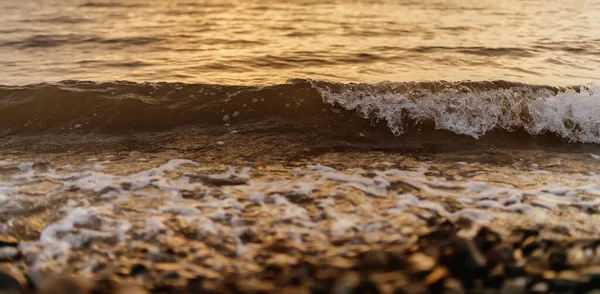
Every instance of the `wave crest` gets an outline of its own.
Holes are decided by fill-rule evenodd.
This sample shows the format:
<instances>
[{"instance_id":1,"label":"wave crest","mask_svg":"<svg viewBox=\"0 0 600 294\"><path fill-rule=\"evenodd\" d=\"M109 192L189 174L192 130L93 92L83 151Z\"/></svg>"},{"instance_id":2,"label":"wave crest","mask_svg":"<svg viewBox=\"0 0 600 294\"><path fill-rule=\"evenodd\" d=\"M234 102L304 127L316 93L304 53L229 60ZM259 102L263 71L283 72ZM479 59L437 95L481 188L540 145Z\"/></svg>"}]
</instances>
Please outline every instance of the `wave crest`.
<instances>
[{"instance_id":1,"label":"wave crest","mask_svg":"<svg viewBox=\"0 0 600 294\"><path fill-rule=\"evenodd\" d=\"M600 143L600 85L594 83L575 87L563 87L541 86L502 81L480 82L409 82L401 83L383 82L374 84L358 83L343 84L297 78L285 84L260 87L170 83L140 83L120 82L100 83L73 81L23 86L0 86L0 133L7 135L62 132L82 133L107 132L166 131L171 128L183 126L200 126L199 130L214 131L226 124L244 124L247 128L277 125L280 133L294 128L314 133L324 128L336 128L344 132L364 132L371 121L384 122L395 136L430 126L436 129L479 138L493 130L524 131L534 136L550 133L563 138L570 142ZM380 128L372 128L372 132L379 132Z\"/></svg>"},{"instance_id":2,"label":"wave crest","mask_svg":"<svg viewBox=\"0 0 600 294\"><path fill-rule=\"evenodd\" d=\"M600 85L593 83L577 87L562 88L546 86L538 86L500 81L492 82L446 82L412 83L345 84L310 81L326 103L341 106L348 110L355 110L363 117L386 121L389 128L396 136L404 133L408 120L418 123L433 122L436 128L478 138L495 129L513 131L521 128L533 135L538 135L548 132L554 133L570 141L589 143L600 143Z\"/></svg>"}]
</instances>

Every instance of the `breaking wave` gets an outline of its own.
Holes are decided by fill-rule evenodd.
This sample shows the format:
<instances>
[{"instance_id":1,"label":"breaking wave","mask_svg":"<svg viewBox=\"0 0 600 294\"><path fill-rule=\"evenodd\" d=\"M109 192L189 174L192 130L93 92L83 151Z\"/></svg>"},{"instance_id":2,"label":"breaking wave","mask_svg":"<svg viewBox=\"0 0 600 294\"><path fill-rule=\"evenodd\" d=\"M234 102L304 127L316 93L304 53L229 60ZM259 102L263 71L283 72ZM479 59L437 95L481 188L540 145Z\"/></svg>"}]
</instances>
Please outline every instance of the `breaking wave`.
<instances>
[{"instance_id":1,"label":"breaking wave","mask_svg":"<svg viewBox=\"0 0 600 294\"><path fill-rule=\"evenodd\" d=\"M334 83L304 79L296 79L280 85L262 86L237 86L175 83L137 83L117 81L105 83L70 81L19 86L0 86L0 129L2 134L11 135L57 132L88 133L92 132L113 133L144 131L166 131L170 128L188 126L210 129L230 124L268 123L274 121L284 121L310 129L327 128L351 129L358 124L385 124L394 135L400 136L404 133L429 127L475 138L479 138L494 130L527 132L533 136L552 134L569 142L600 143L600 85L594 83L571 87L542 86L502 81L478 82L384 82L372 84L360 83Z\"/></svg>"}]
</instances>

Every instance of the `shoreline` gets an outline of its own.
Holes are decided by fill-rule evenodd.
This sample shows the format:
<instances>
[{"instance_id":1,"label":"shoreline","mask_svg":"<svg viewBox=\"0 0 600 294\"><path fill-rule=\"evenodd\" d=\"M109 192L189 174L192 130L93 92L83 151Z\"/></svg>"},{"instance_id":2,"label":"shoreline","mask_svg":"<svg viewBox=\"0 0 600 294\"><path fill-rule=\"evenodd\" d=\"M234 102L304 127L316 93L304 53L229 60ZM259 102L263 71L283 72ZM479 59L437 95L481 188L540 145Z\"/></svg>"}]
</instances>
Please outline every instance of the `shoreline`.
<instances>
[{"instance_id":1,"label":"shoreline","mask_svg":"<svg viewBox=\"0 0 600 294\"><path fill-rule=\"evenodd\" d=\"M361 150L317 153L294 158L289 154L242 158L218 148L208 152L193 151L135 152L123 151L52 153L2 153L3 163L0 167L0 186L4 186L3 220L2 235L17 238L7 248L14 248L10 263L22 272L43 276L72 274L94 279L102 275L118 283L138 282L153 293L185 293L190 285L217 293L269 291L275 293L287 285L296 285L300 293L306 293L308 287L323 288L325 293L337 287L377 287L381 293L392 293L390 289L403 289L409 293L426 293L447 284L460 289L470 284L439 256L445 250L420 246L419 240L440 231L452 233L452 238L440 237L433 240L472 248L472 242L482 228L487 227L513 249L511 256L519 256L516 250L532 243L540 249L514 261L514 272L488 267L486 251L476 245L486 259L484 268L487 276L478 277L474 287L492 289L489 278L506 278L499 288L560 287L566 274L575 288L595 282L595 277L585 278L592 265L559 271L546 264L555 250L570 251L562 243L597 245L594 222L598 216L594 193L599 193L592 167L596 159L580 152L553 152L529 149L515 150L404 153ZM406 265L416 253L421 260L415 266L431 264L427 258L435 260L433 268L415 273ZM304 277L312 282L298 283L287 273L297 273L304 265L309 271ZM389 257L404 265L402 269L389 268L377 263L390 264ZM509 237L515 229L530 234L518 240ZM531 262L541 268L542 273L527 272ZM134 268L143 272L139 279L130 275ZM530 236L533 229L539 231L540 237ZM467 260L463 255L457 265Z\"/></svg>"}]
</instances>

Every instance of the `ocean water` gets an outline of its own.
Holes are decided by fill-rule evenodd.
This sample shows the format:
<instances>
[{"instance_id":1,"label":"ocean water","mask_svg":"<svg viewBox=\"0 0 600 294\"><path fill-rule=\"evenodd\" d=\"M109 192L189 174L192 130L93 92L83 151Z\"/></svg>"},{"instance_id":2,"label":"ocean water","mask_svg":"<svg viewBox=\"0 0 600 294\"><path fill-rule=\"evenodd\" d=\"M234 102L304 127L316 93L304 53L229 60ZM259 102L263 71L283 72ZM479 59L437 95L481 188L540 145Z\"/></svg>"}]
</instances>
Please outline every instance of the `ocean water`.
<instances>
[{"instance_id":1,"label":"ocean water","mask_svg":"<svg viewBox=\"0 0 600 294\"><path fill-rule=\"evenodd\" d=\"M208 1L66 0L12 1L0 1L0 9L5 12L0 17L0 84L20 85L64 80L180 82L243 85L280 84L291 78L306 78L340 82L502 80L558 86L584 85L598 78L597 72L600 62L598 0L569 1L565 0L445 1L439 0L417 1L323 1L301 0L284 3L280 1Z\"/></svg>"},{"instance_id":2,"label":"ocean water","mask_svg":"<svg viewBox=\"0 0 600 294\"><path fill-rule=\"evenodd\" d=\"M216 256L201 265L223 276L260 271L254 262L267 242L284 239L302 248L328 248L311 254L328 257L395 244L409 244L445 219L463 226L462 235L471 236L483 225L505 234L517 228L540 231L543 236L561 239L596 238L600 191L600 45L600 1L591 1L374 1L181 1L0 1L0 99L0 237L19 241L17 249L0 250L0 259L20 255L26 258L16 266L31 274L52 271L94 275L102 265L113 264L115 272L163 253L174 242L196 246ZM175 257L182 268L195 264L189 258ZM152 254L138 254L132 248L142 243Z\"/></svg>"}]
</instances>

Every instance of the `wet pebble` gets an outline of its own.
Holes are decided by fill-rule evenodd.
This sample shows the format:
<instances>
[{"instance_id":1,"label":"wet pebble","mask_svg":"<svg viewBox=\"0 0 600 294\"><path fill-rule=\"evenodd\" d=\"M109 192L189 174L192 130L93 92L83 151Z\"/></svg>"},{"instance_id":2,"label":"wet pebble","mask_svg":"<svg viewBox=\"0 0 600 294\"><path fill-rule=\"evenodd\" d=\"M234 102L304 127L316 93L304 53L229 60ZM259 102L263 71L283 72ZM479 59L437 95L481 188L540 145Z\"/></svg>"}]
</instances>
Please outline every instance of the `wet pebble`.
<instances>
[{"instance_id":1,"label":"wet pebble","mask_svg":"<svg viewBox=\"0 0 600 294\"><path fill-rule=\"evenodd\" d=\"M0 235L0 248L13 247L17 247L19 244L19 240L16 238L12 236L6 235Z\"/></svg>"},{"instance_id":2,"label":"wet pebble","mask_svg":"<svg viewBox=\"0 0 600 294\"><path fill-rule=\"evenodd\" d=\"M103 280L99 280L94 283L90 294L146 294L149 292L141 286L133 283L119 283L109 279L105 279Z\"/></svg>"},{"instance_id":3,"label":"wet pebble","mask_svg":"<svg viewBox=\"0 0 600 294\"><path fill-rule=\"evenodd\" d=\"M489 228L481 228L472 239L459 237L455 234L457 229L445 220L422 238L414 237L411 244L395 244L385 247L373 247L367 242L345 242L331 249L326 246L306 248L287 239L278 237L267 241L252 237L253 241L264 248L262 254L250 257L257 263L252 267L248 265L234 272L223 260L204 252L210 242L196 242L197 250L181 249L191 244L184 238L162 240L155 246L140 242L131 244L131 253L140 259L112 267L108 259L106 268L115 271L109 279L94 282L70 276L49 277L40 281L37 293L47 294L62 293L75 294L82 293L106 294L147 293L146 289L135 284L120 283L124 281L133 281L145 285L155 293L322 293L438 293L447 294L480 293L520 294L529 293L587 293L600 288L600 266L592 266L599 243L570 243L545 240L533 232L517 232L516 238L504 237ZM0 294L25 293L26 281L17 279L13 274L0 273ZM432 236L447 236L442 240L435 240ZM189 255L180 255L181 251L194 253ZM338 246L347 246L343 251ZM215 250L217 243L210 248Z\"/></svg>"},{"instance_id":4,"label":"wet pebble","mask_svg":"<svg viewBox=\"0 0 600 294\"><path fill-rule=\"evenodd\" d=\"M551 250L548 260L549 265L550 269L557 271L565 270L569 268L571 268L570 267L567 262L567 254L566 249L562 248L555 248Z\"/></svg>"},{"instance_id":5,"label":"wet pebble","mask_svg":"<svg viewBox=\"0 0 600 294\"><path fill-rule=\"evenodd\" d=\"M116 288L112 294L148 294L147 290L138 285L132 284L126 284L124 285L120 285L117 289Z\"/></svg>"},{"instance_id":6,"label":"wet pebble","mask_svg":"<svg viewBox=\"0 0 600 294\"><path fill-rule=\"evenodd\" d=\"M93 283L86 279L79 277L63 276L58 277L52 277L44 278L39 284L37 293L42 294L87 294L91 293L93 287Z\"/></svg>"},{"instance_id":7,"label":"wet pebble","mask_svg":"<svg viewBox=\"0 0 600 294\"><path fill-rule=\"evenodd\" d=\"M467 290L473 289L475 286L475 281L482 279L485 272L485 259L471 240L460 238L449 245L441 249L441 253L440 262L444 265L451 271L453 276L458 279Z\"/></svg>"},{"instance_id":8,"label":"wet pebble","mask_svg":"<svg viewBox=\"0 0 600 294\"><path fill-rule=\"evenodd\" d=\"M500 292L500 294L523 294L527 293L527 281L525 278L521 277L521 278L510 279L505 281Z\"/></svg>"},{"instance_id":9,"label":"wet pebble","mask_svg":"<svg viewBox=\"0 0 600 294\"><path fill-rule=\"evenodd\" d=\"M9 274L2 271L0 271L0 294L14 294L27 293L25 288L14 276Z\"/></svg>"},{"instance_id":10,"label":"wet pebble","mask_svg":"<svg viewBox=\"0 0 600 294\"><path fill-rule=\"evenodd\" d=\"M556 277L549 281L551 287L551 291L557 293L573 293L577 292L576 290L580 288L588 282L589 280L584 277L580 276L579 274L574 271L563 271L558 273Z\"/></svg>"},{"instance_id":11,"label":"wet pebble","mask_svg":"<svg viewBox=\"0 0 600 294\"><path fill-rule=\"evenodd\" d=\"M486 227L482 227L479 231L475 237L474 236L474 241L479 249L483 254L487 253L502 242L502 239L500 235Z\"/></svg>"},{"instance_id":12,"label":"wet pebble","mask_svg":"<svg viewBox=\"0 0 600 294\"><path fill-rule=\"evenodd\" d=\"M373 250L365 252L361 255L360 260L359 269L370 272L376 271L387 270L389 266L388 259L388 255L384 252L380 250Z\"/></svg>"},{"instance_id":13,"label":"wet pebble","mask_svg":"<svg viewBox=\"0 0 600 294\"><path fill-rule=\"evenodd\" d=\"M529 288L529 292L532 293L549 293L550 289L550 285L546 282L540 281L541 282L532 283L530 287Z\"/></svg>"},{"instance_id":14,"label":"wet pebble","mask_svg":"<svg viewBox=\"0 0 600 294\"><path fill-rule=\"evenodd\" d=\"M466 293L466 292L459 280L453 279L447 279L444 284L443 290L442 294L462 294Z\"/></svg>"},{"instance_id":15,"label":"wet pebble","mask_svg":"<svg viewBox=\"0 0 600 294\"><path fill-rule=\"evenodd\" d=\"M435 267L436 263L435 259L422 253L416 253L412 255L411 255L409 259L409 262L411 270L415 273L422 273L431 271Z\"/></svg>"}]
</instances>

